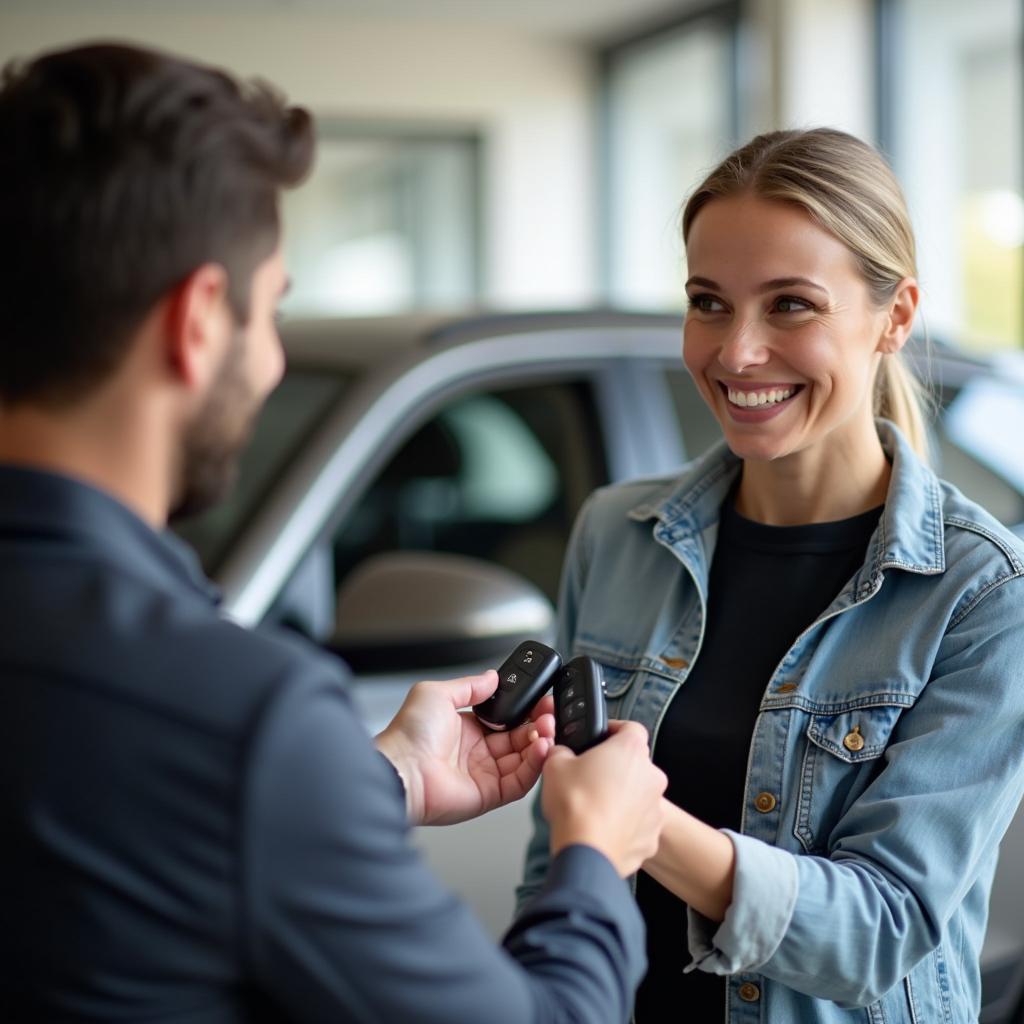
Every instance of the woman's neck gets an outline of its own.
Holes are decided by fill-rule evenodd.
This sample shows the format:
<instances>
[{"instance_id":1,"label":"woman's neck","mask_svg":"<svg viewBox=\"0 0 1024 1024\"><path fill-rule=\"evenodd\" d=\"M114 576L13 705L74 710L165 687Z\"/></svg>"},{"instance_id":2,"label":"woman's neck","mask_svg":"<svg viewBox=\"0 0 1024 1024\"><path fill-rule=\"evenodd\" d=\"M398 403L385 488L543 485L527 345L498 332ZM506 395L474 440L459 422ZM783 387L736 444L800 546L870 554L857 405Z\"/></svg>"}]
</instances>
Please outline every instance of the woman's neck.
<instances>
[{"instance_id":1,"label":"woman's neck","mask_svg":"<svg viewBox=\"0 0 1024 1024\"><path fill-rule=\"evenodd\" d=\"M745 460L736 500L736 510L745 517L769 525L794 525L842 520L885 504L891 469L872 422L870 436L829 437L828 441L771 461Z\"/></svg>"}]
</instances>

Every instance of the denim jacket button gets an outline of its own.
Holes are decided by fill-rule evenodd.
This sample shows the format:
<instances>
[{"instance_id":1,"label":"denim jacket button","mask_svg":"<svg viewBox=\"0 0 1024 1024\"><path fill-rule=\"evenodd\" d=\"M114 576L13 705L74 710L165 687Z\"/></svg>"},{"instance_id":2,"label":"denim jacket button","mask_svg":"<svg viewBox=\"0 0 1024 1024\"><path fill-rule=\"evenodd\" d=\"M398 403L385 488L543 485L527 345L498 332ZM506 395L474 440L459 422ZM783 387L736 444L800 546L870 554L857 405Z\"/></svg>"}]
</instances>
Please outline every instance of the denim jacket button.
<instances>
[{"instance_id":1,"label":"denim jacket button","mask_svg":"<svg viewBox=\"0 0 1024 1024\"><path fill-rule=\"evenodd\" d=\"M777 802L775 797L771 794L766 792L761 792L755 799L754 803L757 810L762 813L767 813L775 809Z\"/></svg>"},{"instance_id":2,"label":"denim jacket button","mask_svg":"<svg viewBox=\"0 0 1024 1024\"><path fill-rule=\"evenodd\" d=\"M843 739L843 745L851 752L856 753L862 750L865 745L865 741L860 732L860 726L856 725Z\"/></svg>"},{"instance_id":3,"label":"denim jacket button","mask_svg":"<svg viewBox=\"0 0 1024 1024\"><path fill-rule=\"evenodd\" d=\"M746 1002L755 1002L759 1000L761 994L758 986L750 982L746 982L739 987L738 992L740 999Z\"/></svg>"}]
</instances>

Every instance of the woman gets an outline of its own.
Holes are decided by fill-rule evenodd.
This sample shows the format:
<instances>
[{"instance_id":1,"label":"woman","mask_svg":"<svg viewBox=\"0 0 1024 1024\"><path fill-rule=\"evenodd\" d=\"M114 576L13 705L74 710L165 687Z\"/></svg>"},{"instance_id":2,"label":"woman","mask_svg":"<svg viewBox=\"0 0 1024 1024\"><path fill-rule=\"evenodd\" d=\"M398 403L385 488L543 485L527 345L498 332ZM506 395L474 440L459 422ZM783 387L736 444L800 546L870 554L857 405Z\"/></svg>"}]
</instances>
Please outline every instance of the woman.
<instances>
[{"instance_id":1,"label":"woman","mask_svg":"<svg viewBox=\"0 0 1024 1024\"><path fill-rule=\"evenodd\" d=\"M926 432L912 379L899 361L918 306L913 234L899 185L875 150L842 132L821 129L763 134L727 158L692 195L682 216L689 274L683 358L726 439L676 478L603 488L588 500L577 522L563 579L560 651L593 656L605 667L611 715L641 721L651 732L654 760L669 776L667 823L658 853L637 878L637 896L648 924L649 972L636 998L637 1024L663 1021L961 1023L976 1019L980 998L978 959L997 848L1024 788L1024 550L1009 531L925 466ZM520 898L538 889L547 865L547 829L539 810Z\"/></svg>"}]
</instances>

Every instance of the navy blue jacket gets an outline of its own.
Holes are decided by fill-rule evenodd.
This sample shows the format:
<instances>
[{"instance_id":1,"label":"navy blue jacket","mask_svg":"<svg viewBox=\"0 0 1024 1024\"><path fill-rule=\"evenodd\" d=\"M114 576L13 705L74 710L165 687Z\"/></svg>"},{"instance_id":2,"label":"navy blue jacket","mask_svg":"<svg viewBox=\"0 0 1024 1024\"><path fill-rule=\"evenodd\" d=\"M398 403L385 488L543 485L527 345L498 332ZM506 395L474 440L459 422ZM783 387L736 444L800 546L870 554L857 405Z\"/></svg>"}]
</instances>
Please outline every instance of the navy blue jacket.
<instances>
[{"instance_id":1,"label":"navy blue jacket","mask_svg":"<svg viewBox=\"0 0 1024 1024\"><path fill-rule=\"evenodd\" d=\"M625 1020L644 965L642 925L627 887L604 857L588 847L571 847L554 861L544 889L498 947L466 909L433 877L410 842L401 782L355 717L339 663L297 639L246 631L218 614L215 594L189 551L169 536L160 535L106 494L66 477L0 466L0 1021L107 1021L217 1024L246 1021L429 1022L460 1024Z\"/></svg>"}]
</instances>

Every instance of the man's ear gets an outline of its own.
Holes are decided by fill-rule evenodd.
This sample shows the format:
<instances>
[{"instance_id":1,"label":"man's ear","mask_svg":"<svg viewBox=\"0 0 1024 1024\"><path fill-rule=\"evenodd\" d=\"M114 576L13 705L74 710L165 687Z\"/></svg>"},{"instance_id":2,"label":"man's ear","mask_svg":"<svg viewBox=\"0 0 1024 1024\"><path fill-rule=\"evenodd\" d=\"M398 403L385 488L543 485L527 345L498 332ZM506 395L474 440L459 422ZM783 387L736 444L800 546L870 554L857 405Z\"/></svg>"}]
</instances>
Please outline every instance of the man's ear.
<instances>
[{"instance_id":1,"label":"man's ear","mask_svg":"<svg viewBox=\"0 0 1024 1024\"><path fill-rule=\"evenodd\" d=\"M885 354L892 354L901 350L910 336L920 297L918 284L915 278L906 277L901 280L888 304L887 315L883 331L879 340L878 351Z\"/></svg>"},{"instance_id":2,"label":"man's ear","mask_svg":"<svg viewBox=\"0 0 1024 1024\"><path fill-rule=\"evenodd\" d=\"M169 297L167 312L165 338L168 370L190 389L202 388L212 378L223 356L225 337L231 332L232 322L227 300L228 280L226 269L220 264L208 263L200 266L181 282Z\"/></svg>"}]
</instances>

